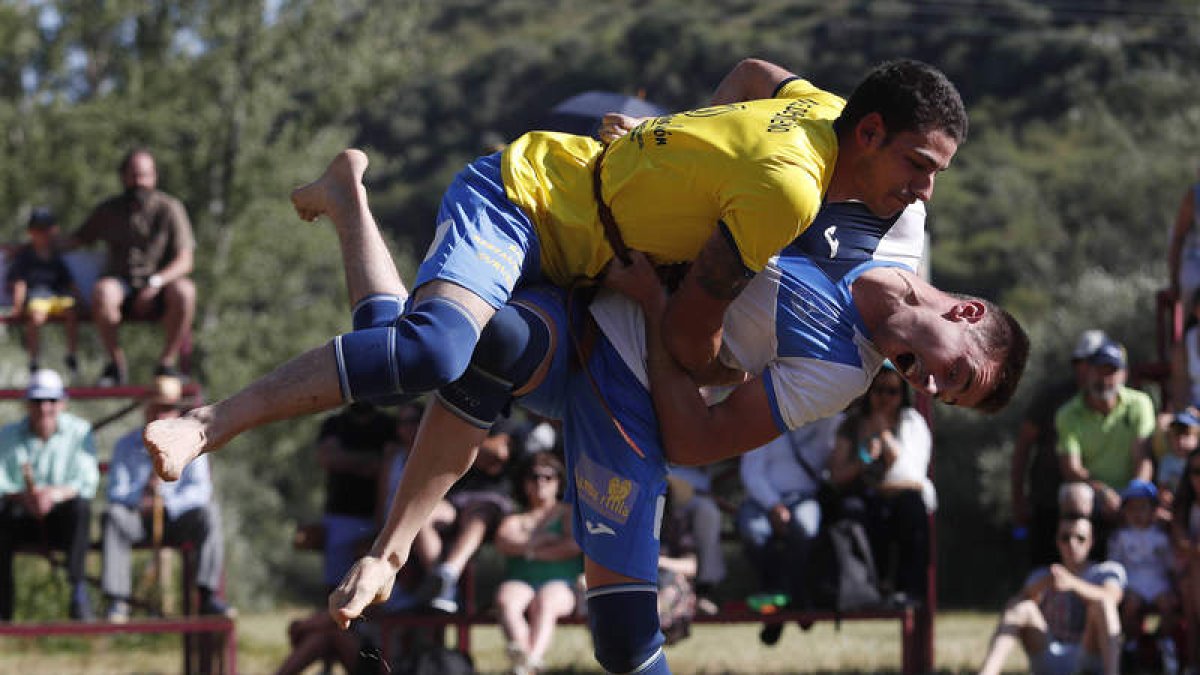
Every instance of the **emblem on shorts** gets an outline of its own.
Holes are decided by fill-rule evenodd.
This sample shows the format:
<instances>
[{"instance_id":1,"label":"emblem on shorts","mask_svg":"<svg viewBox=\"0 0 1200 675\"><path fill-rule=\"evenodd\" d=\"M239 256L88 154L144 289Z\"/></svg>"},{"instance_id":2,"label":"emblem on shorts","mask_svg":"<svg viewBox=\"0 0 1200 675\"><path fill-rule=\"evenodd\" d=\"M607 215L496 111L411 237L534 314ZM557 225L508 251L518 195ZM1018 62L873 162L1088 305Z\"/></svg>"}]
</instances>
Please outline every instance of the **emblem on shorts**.
<instances>
[{"instance_id":1,"label":"emblem on shorts","mask_svg":"<svg viewBox=\"0 0 1200 675\"><path fill-rule=\"evenodd\" d=\"M580 456L575 467L575 481L577 494L585 505L598 515L619 525L626 523L639 496L640 488L630 479L624 477L584 456Z\"/></svg>"}]
</instances>

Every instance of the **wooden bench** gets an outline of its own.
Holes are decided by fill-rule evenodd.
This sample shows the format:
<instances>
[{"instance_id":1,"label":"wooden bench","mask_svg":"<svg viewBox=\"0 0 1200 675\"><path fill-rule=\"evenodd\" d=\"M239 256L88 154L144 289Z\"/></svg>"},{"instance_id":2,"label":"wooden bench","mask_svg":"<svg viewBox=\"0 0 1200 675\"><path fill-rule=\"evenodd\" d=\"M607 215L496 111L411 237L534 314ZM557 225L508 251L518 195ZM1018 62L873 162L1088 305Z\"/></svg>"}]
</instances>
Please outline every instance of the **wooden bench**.
<instances>
[{"instance_id":1,"label":"wooden bench","mask_svg":"<svg viewBox=\"0 0 1200 675\"><path fill-rule=\"evenodd\" d=\"M58 636L78 636L89 637L118 634L180 634L183 648L183 669L185 673L225 673L236 675L236 622L230 618L195 614L198 607L197 590L191 582L196 564L194 547L186 544L174 548L179 554L182 562L180 576L183 615L176 617L133 619L124 623L68 621L0 622L0 636L27 638ZM153 391L146 386L123 386L119 387L76 387L67 389L68 397L78 400L113 399L131 399L136 405ZM18 549L16 553L43 557L55 568L64 565L65 561L38 546L27 546ZM19 400L24 398L24 389L0 389L0 400ZM199 401L202 390L195 384L190 383L184 386L183 398ZM93 541L89 548L93 551L101 551L101 541ZM108 462L100 462L101 475L108 473ZM147 604L131 598L131 604L139 607ZM147 543L136 547L143 550L151 548ZM97 583L97 579L89 578L88 582Z\"/></svg>"},{"instance_id":2,"label":"wooden bench","mask_svg":"<svg viewBox=\"0 0 1200 675\"><path fill-rule=\"evenodd\" d=\"M933 669L932 638L932 614L927 609L914 607L876 608L842 612L819 610L786 610L770 613L755 612L740 602L726 603L716 615L697 614L692 621L693 625L793 622L805 625L826 621L890 620L899 621L902 655L901 671L907 675L928 672ZM464 611L456 614L402 613L381 615L371 619L381 631L382 663L392 663L396 632L412 628L453 628L455 636L455 649L469 654L471 647L470 629L474 626L498 626L498 618L494 612L481 611L477 608L474 578L474 563L470 563L460 579L460 595L464 600ZM574 615L559 620L559 625L587 625L586 617Z\"/></svg>"},{"instance_id":3,"label":"wooden bench","mask_svg":"<svg viewBox=\"0 0 1200 675\"><path fill-rule=\"evenodd\" d=\"M11 623L0 622L0 636L23 638L33 638L53 636L78 636L91 637L121 634L180 634L184 642L184 673L219 673L236 675L236 626L234 621L225 617L203 616L133 620L123 623L64 621L45 622ZM201 644L199 649L190 649L188 643L199 637L201 643L215 641L216 644Z\"/></svg>"}]
</instances>

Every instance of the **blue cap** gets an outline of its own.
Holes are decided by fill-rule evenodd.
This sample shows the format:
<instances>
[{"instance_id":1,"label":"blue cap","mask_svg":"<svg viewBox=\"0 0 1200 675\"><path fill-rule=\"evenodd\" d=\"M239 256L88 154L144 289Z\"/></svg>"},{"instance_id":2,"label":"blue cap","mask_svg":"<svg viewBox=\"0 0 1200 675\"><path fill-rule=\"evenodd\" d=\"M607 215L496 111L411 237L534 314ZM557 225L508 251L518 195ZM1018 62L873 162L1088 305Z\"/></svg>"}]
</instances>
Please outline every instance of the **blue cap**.
<instances>
[{"instance_id":1,"label":"blue cap","mask_svg":"<svg viewBox=\"0 0 1200 675\"><path fill-rule=\"evenodd\" d=\"M1114 367L1118 369L1124 369L1126 366L1126 350L1120 343L1110 340L1103 344L1087 358L1088 363L1095 365L1105 365Z\"/></svg>"},{"instance_id":2,"label":"blue cap","mask_svg":"<svg viewBox=\"0 0 1200 675\"><path fill-rule=\"evenodd\" d=\"M1200 427L1200 418L1194 413L1189 410L1183 410L1176 413L1171 419L1170 424L1191 427Z\"/></svg>"},{"instance_id":3,"label":"blue cap","mask_svg":"<svg viewBox=\"0 0 1200 675\"><path fill-rule=\"evenodd\" d=\"M28 221L28 227L34 229L46 228L57 224L57 220L53 213L48 208L42 207L37 207L32 210Z\"/></svg>"},{"instance_id":4,"label":"blue cap","mask_svg":"<svg viewBox=\"0 0 1200 675\"><path fill-rule=\"evenodd\" d=\"M1136 498L1146 498L1157 503L1158 495L1158 491L1155 485L1148 481L1133 478L1121 493L1122 502Z\"/></svg>"}]
</instances>

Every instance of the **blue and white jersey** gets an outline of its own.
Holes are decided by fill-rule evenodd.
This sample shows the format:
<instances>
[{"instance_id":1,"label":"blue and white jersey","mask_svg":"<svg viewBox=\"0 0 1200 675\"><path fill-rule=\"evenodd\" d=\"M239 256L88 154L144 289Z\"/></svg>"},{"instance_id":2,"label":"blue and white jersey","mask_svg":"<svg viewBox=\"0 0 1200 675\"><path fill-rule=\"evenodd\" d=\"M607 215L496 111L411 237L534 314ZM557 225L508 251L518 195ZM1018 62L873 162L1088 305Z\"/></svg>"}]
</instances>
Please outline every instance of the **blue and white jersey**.
<instances>
[{"instance_id":1,"label":"blue and white jersey","mask_svg":"<svg viewBox=\"0 0 1200 675\"><path fill-rule=\"evenodd\" d=\"M902 267L911 271L923 258L925 209L918 201L893 222L872 217L861 204L851 202L840 208L825 207L809 229L819 234L798 238L755 277L726 312L721 360L725 365L758 375L767 390L773 415L781 432L840 412L865 391L885 359L872 344L850 293L851 283L867 270L878 267ZM599 292L590 309L600 328L644 386L648 386L644 325L639 308L626 298L607 290ZM853 237L848 235L858 213L867 213ZM874 241L865 232L872 223L876 230ZM826 223L837 223L841 231L830 232Z\"/></svg>"}]
</instances>

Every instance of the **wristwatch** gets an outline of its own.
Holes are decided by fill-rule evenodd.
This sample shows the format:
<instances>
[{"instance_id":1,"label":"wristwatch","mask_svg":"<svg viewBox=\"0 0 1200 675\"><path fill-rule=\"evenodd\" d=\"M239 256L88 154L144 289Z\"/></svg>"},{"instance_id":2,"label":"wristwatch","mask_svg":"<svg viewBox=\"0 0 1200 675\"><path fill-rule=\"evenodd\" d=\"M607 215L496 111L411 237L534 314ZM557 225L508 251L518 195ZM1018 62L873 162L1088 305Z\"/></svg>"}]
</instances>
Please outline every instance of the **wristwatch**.
<instances>
[{"instance_id":1,"label":"wristwatch","mask_svg":"<svg viewBox=\"0 0 1200 675\"><path fill-rule=\"evenodd\" d=\"M160 274L154 274L147 278L147 285L151 288L157 289L161 287L166 283Z\"/></svg>"}]
</instances>

